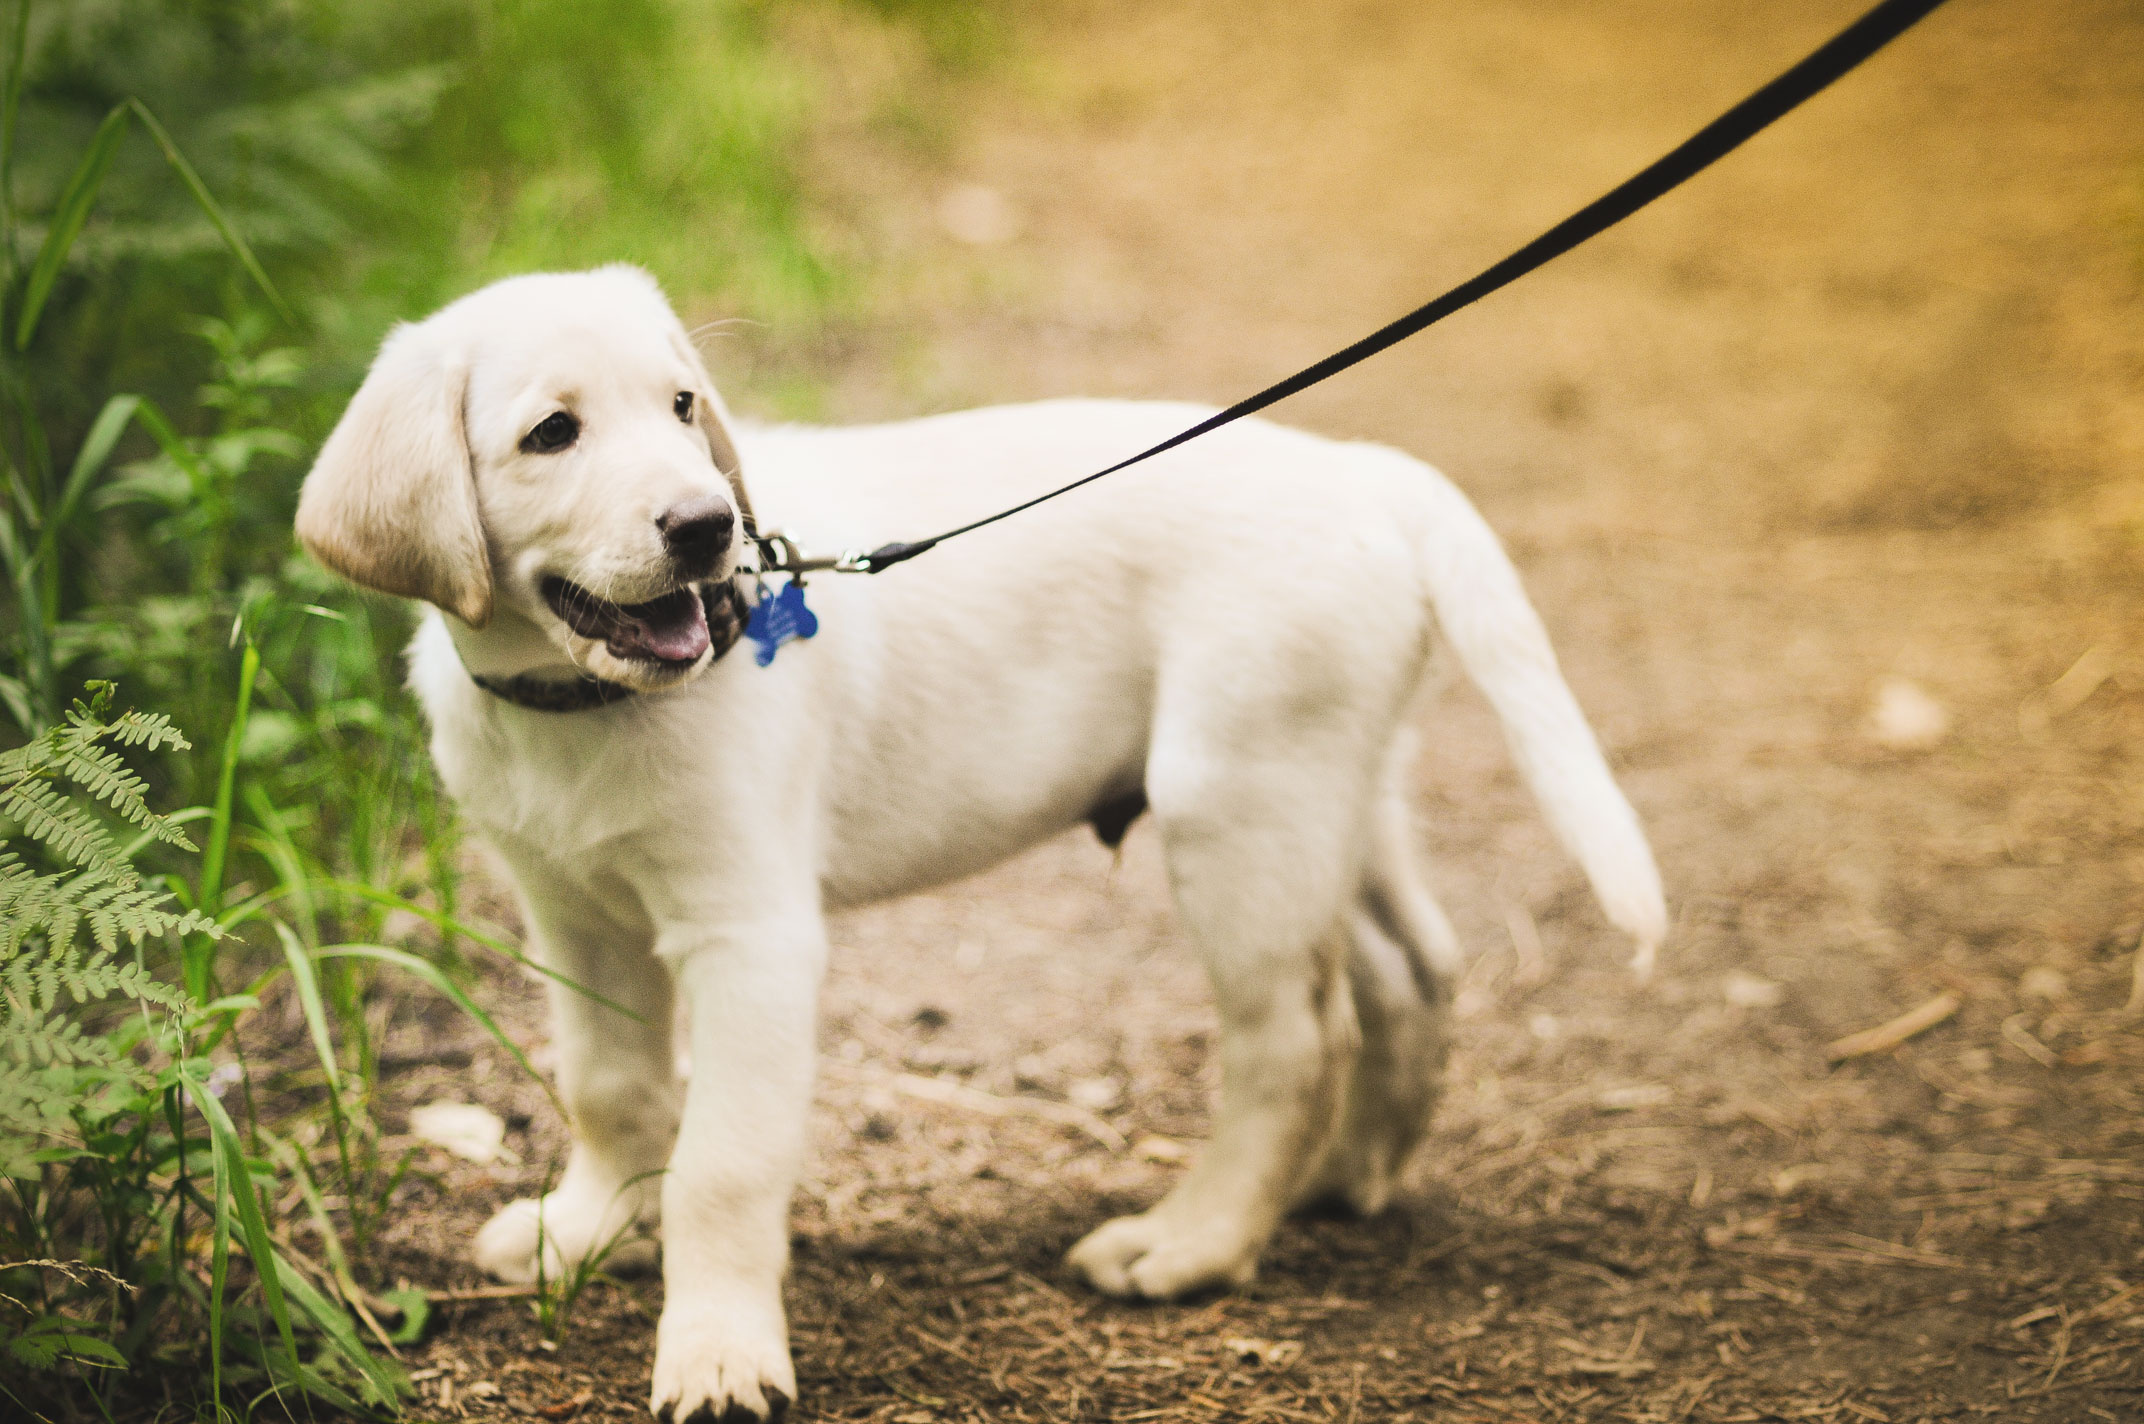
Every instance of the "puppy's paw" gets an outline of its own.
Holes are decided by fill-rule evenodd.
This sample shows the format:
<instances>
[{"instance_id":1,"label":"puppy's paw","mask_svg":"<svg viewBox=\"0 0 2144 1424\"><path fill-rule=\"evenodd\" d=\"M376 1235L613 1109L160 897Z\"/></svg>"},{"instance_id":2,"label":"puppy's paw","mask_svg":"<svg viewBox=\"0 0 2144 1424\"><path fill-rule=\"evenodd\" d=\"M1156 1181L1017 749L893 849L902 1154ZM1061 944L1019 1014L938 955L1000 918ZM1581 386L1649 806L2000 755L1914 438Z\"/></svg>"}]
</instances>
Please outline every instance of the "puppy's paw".
<instances>
[{"instance_id":1,"label":"puppy's paw","mask_svg":"<svg viewBox=\"0 0 2144 1424\"><path fill-rule=\"evenodd\" d=\"M751 1424L782 1419L796 1393L795 1378L778 1305L769 1320L764 1310L732 1309L679 1303L665 1308L659 1323L650 1410L667 1424Z\"/></svg>"},{"instance_id":2,"label":"puppy's paw","mask_svg":"<svg viewBox=\"0 0 2144 1424\"><path fill-rule=\"evenodd\" d=\"M1245 1240L1246 1234L1225 1222L1211 1221L1188 1227L1163 1207L1141 1215L1117 1218L1096 1229L1073 1247L1067 1259L1098 1291L1118 1297L1171 1300L1206 1289L1244 1286L1255 1276L1260 1241Z\"/></svg>"},{"instance_id":3,"label":"puppy's paw","mask_svg":"<svg viewBox=\"0 0 2144 1424\"><path fill-rule=\"evenodd\" d=\"M502 1208L478 1233L472 1245L472 1259L481 1269L510 1284L529 1284L540 1277L557 1281L597 1254L600 1268L621 1273L637 1273L652 1269L659 1258L654 1240L635 1232L628 1217L618 1210L574 1202L560 1192L541 1199L519 1199Z\"/></svg>"},{"instance_id":4,"label":"puppy's paw","mask_svg":"<svg viewBox=\"0 0 2144 1424\"><path fill-rule=\"evenodd\" d=\"M475 1236L471 1253L475 1264L491 1275L511 1284L526 1284L537 1279L539 1241L549 1247L544 1265L548 1270L557 1268L558 1252L541 1228L542 1206L536 1199L519 1199L498 1211Z\"/></svg>"}]
</instances>

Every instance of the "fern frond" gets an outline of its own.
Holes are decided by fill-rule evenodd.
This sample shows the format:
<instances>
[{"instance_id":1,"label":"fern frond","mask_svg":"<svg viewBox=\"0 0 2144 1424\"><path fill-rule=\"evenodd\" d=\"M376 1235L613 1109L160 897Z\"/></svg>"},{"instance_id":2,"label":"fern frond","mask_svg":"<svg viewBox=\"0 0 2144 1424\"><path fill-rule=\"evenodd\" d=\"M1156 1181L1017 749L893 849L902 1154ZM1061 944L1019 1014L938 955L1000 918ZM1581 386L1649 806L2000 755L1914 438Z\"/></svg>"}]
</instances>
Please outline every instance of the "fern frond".
<instances>
[{"instance_id":1,"label":"fern frond","mask_svg":"<svg viewBox=\"0 0 2144 1424\"><path fill-rule=\"evenodd\" d=\"M91 796L105 804L131 824L141 826L158 818L146 802L147 784L112 750L91 743L75 751L61 766L63 773Z\"/></svg>"},{"instance_id":2,"label":"fern frond","mask_svg":"<svg viewBox=\"0 0 2144 1424\"><path fill-rule=\"evenodd\" d=\"M57 733L50 731L24 746L0 752L0 783L10 783L40 774L48 765L54 754L53 738Z\"/></svg>"},{"instance_id":3,"label":"fern frond","mask_svg":"<svg viewBox=\"0 0 2144 1424\"><path fill-rule=\"evenodd\" d=\"M18 848L0 839L0 1175L18 1173L34 1163L37 1144L76 1121L84 1099L117 1080L142 1086L149 1070L124 1035L100 1031L98 1016L85 1020L80 1006L114 998L165 1011L185 1012L188 998L125 953L164 936L224 933L209 917L179 908L169 888L143 880L116 837L113 817L168 843L187 845L181 830L148 806L146 784L113 749L117 747L163 748L187 745L165 717L130 714L105 721L113 689L93 684L87 703L77 703L65 723L0 756L0 814L41 847L60 868L44 870Z\"/></svg>"},{"instance_id":4,"label":"fern frond","mask_svg":"<svg viewBox=\"0 0 2144 1424\"><path fill-rule=\"evenodd\" d=\"M134 947L165 936L204 933L217 938L223 933L210 916L173 908L171 892L161 887L143 885L128 866L123 877L104 876L98 868L67 874L40 876L0 863L0 961L17 955L34 936L60 949L71 944L80 925L86 922L100 951L115 951L122 940Z\"/></svg>"},{"instance_id":5,"label":"fern frond","mask_svg":"<svg viewBox=\"0 0 2144 1424\"><path fill-rule=\"evenodd\" d=\"M0 789L0 812L19 824L25 834L45 844L54 855L74 865L115 864L122 859L120 846L95 814L72 800L63 790L49 781L32 777Z\"/></svg>"},{"instance_id":6,"label":"fern frond","mask_svg":"<svg viewBox=\"0 0 2144 1424\"><path fill-rule=\"evenodd\" d=\"M107 735L122 746L135 747L151 752L168 748L180 751L190 750L192 745L164 714L146 714L129 711L111 723Z\"/></svg>"}]
</instances>

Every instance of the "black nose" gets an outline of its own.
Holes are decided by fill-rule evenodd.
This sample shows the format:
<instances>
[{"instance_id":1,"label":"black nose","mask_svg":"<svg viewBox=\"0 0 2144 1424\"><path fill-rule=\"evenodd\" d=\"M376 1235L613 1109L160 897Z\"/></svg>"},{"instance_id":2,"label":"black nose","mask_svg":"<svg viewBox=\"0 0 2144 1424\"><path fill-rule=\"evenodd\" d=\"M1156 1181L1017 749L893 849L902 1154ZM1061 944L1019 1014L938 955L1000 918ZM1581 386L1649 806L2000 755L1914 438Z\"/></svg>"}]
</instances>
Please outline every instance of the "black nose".
<instances>
[{"instance_id":1,"label":"black nose","mask_svg":"<svg viewBox=\"0 0 2144 1424\"><path fill-rule=\"evenodd\" d=\"M709 571L727 548L735 526L735 513L727 502L717 496L701 496L674 504L659 515L655 521L667 552L693 576Z\"/></svg>"}]
</instances>

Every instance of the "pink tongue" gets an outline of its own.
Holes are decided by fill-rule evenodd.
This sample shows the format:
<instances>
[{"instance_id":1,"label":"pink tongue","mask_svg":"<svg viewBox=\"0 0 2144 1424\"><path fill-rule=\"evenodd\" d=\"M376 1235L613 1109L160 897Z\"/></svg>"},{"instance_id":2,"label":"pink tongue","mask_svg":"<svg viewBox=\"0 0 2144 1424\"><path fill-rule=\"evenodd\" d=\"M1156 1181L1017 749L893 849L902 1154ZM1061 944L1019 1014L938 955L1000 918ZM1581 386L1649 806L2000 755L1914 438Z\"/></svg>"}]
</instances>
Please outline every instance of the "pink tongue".
<instances>
[{"instance_id":1,"label":"pink tongue","mask_svg":"<svg viewBox=\"0 0 2144 1424\"><path fill-rule=\"evenodd\" d=\"M629 619L612 641L614 653L619 643L643 655L670 662L692 662L708 649L711 641L702 601L695 591L687 589L651 603L624 610Z\"/></svg>"}]
</instances>

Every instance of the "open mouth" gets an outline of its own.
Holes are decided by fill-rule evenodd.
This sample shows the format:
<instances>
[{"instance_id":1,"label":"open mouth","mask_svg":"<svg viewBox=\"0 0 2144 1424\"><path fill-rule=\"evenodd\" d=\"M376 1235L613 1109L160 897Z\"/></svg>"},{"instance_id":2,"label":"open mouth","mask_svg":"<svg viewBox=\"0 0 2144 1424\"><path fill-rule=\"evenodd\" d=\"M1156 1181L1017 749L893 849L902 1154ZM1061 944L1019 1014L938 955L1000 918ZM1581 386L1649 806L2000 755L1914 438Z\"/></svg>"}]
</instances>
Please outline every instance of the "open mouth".
<instances>
[{"instance_id":1,"label":"open mouth","mask_svg":"<svg viewBox=\"0 0 2144 1424\"><path fill-rule=\"evenodd\" d=\"M573 631L585 637L601 639L612 656L681 668L696 662L712 645L703 590L689 585L641 604L618 604L600 598L583 587L561 577L546 576L539 589L548 605Z\"/></svg>"}]
</instances>

